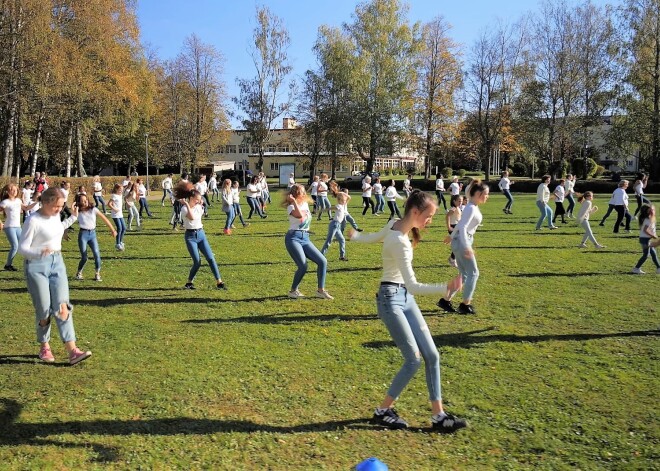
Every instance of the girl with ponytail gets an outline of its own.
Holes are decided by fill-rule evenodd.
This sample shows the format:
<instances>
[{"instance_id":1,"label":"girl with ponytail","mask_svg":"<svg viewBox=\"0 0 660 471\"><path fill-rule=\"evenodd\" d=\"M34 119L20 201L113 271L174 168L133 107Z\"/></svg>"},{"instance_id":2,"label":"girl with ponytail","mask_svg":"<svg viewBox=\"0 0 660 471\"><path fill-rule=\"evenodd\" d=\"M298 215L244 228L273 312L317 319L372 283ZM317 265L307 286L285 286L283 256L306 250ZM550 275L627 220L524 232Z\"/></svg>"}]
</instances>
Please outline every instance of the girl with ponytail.
<instances>
[{"instance_id":1,"label":"girl with ponytail","mask_svg":"<svg viewBox=\"0 0 660 471\"><path fill-rule=\"evenodd\" d=\"M377 307L379 318L383 321L404 358L404 363L392 382L384 400L376 409L371 422L392 429L408 428L408 424L393 408L394 403L421 365L420 355L425 362L426 380L432 411L432 430L444 433L450 433L467 426L467 422L444 411L441 395L439 354L425 320L414 298L416 294L446 294L460 290L462 283L460 276L442 284L423 284L418 282L412 267L413 249L420 241L420 231L431 223L437 207L434 197L414 189L407 200L403 219L390 220L380 232L368 234L350 231L351 240L367 243L382 242L383 273L377 297Z\"/></svg>"}]
</instances>

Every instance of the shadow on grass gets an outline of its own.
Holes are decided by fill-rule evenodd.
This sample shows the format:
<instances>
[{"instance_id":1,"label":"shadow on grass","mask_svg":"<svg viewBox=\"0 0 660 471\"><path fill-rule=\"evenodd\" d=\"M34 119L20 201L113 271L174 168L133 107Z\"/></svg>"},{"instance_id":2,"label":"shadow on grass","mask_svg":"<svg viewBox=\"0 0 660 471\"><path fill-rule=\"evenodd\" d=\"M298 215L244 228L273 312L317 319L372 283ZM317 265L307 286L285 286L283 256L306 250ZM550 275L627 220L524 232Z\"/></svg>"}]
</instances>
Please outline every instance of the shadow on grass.
<instances>
[{"instance_id":1,"label":"shadow on grass","mask_svg":"<svg viewBox=\"0 0 660 471\"><path fill-rule=\"evenodd\" d=\"M309 315L299 316L304 312L291 312L287 313L268 314L251 316L246 316L231 318L192 319L180 321L180 322L195 324L224 323L239 323L262 324L279 324L286 325L301 322L312 322L316 321L325 322L343 321L364 320L376 320L379 318L375 315L357 315L335 314Z\"/></svg>"},{"instance_id":2,"label":"shadow on grass","mask_svg":"<svg viewBox=\"0 0 660 471\"><path fill-rule=\"evenodd\" d=\"M641 331L602 333L604 334L590 333L560 334L528 335L504 334L486 335L482 336L476 335L482 333L496 330L495 326L489 328L472 331L456 333L436 335L433 336L434 341L439 347L446 346L465 348L470 348L482 344L494 342L503 342L516 343L525 342L534 343L552 341L584 341L611 338L642 337L649 337L660 336L660 330L656 329ZM389 340L387 341L379 341L367 342L363 344L364 347L377 349L384 348L395 347L395 343Z\"/></svg>"},{"instance_id":3,"label":"shadow on grass","mask_svg":"<svg viewBox=\"0 0 660 471\"><path fill-rule=\"evenodd\" d=\"M284 434L326 432L334 432L348 429L355 430L380 430L368 424L368 419L360 418L286 426L258 424L250 421L204 419L187 417L141 420L112 420L78 421L43 423L17 423L23 406L15 400L0 397L0 428L4 431L0 436L0 446L28 445L33 446L53 446L69 448L93 448L97 455L95 462L111 462L118 461L120 457L118 449L88 442L88 435L109 436L147 435L169 436L180 435L207 435L219 433L263 433ZM69 443L57 440L50 440L45 437L64 434L83 435L82 443Z\"/></svg>"},{"instance_id":4,"label":"shadow on grass","mask_svg":"<svg viewBox=\"0 0 660 471\"><path fill-rule=\"evenodd\" d=\"M186 297L173 294L172 296L125 298L116 298L92 300L87 299L75 301L75 304L82 306L93 306L108 307L122 305L130 305L148 303L177 304L206 304L211 303L215 304L222 303L262 302L269 301L281 301L290 299L286 296L258 297L253 298L233 299L217 299L211 298L206 295L201 295L198 297ZM185 293L190 293L186 289ZM172 291L176 290L177 288L173 288ZM183 289L179 288L182 292Z\"/></svg>"},{"instance_id":5,"label":"shadow on grass","mask_svg":"<svg viewBox=\"0 0 660 471\"><path fill-rule=\"evenodd\" d=\"M509 277L520 278L537 277L541 278L548 277L563 277L572 278L578 276L596 276L607 275L611 274L620 275L619 273L611 273L613 272L606 273L596 272L564 273L560 273L545 272L541 273L522 273L506 275Z\"/></svg>"},{"instance_id":6,"label":"shadow on grass","mask_svg":"<svg viewBox=\"0 0 660 471\"><path fill-rule=\"evenodd\" d=\"M498 249L503 250L516 249L527 250L548 249L564 249L567 247L555 246L499 246L478 246L477 249Z\"/></svg>"}]
</instances>

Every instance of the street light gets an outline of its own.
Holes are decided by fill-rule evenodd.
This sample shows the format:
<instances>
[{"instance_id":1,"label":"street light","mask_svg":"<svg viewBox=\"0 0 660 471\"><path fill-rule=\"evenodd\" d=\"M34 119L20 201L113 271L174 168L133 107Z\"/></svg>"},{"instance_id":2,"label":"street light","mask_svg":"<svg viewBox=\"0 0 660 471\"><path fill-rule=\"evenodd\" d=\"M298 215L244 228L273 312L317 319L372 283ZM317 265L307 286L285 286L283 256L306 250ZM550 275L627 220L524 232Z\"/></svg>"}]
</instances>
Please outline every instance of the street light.
<instances>
[{"instance_id":1,"label":"street light","mask_svg":"<svg viewBox=\"0 0 660 471\"><path fill-rule=\"evenodd\" d=\"M147 197L149 194L149 188L150 190L149 181L149 159L148 144L148 140L149 134L145 132L145 143L146 165L146 191Z\"/></svg>"}]
</instances>

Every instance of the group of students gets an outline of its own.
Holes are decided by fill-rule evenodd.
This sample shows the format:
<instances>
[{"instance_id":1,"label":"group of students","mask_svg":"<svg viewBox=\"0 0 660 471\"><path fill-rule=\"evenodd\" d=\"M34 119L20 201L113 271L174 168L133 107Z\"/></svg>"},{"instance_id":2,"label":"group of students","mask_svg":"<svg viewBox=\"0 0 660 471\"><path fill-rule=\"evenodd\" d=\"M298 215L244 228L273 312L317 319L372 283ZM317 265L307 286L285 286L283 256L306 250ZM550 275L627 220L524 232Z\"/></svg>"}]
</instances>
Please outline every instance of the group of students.
<instances>
[{"instance_id":1,"label":"group of students","mask_svg":"<svg viewBox=\"0 0 660 471\"><path fill-rule=\"evenodd\" d=\"M453 194L445 218L449 235L445 240L451 247L450 263L458 269L458 275L443 284L425 284L417 281L413 268L413 250L421 238L421 231L431 223L440 203L424 192L412 190L406 200L403 217L396 210L379 232L368 234L362 232L348 212L349 194L322 175L312 183L314 210L310 210L305 186L291 183L284 200L289 226L284 238L284 246L297 267L288 296L296 299L305 297L299 288L306 271L308 258L317 265L317 288L315 298L334 299L325 288L327 261L325 254L334 238L340 242L340 260L346 260L344 230L348 222L354 228L347 233L349 240L359 243L382 242L383 271L376 301L378 314L403 356L403 364L393 379L384 399L374 411L372 423L395 429L407 428L409 424L393 409L394 403L424 361L427 387L432 410L431 425L434 431L450 433L467 426L467 421L445 412L442 401L439 354L427 325L415 301L415 295L441 295L437 305L446 311L456 312L450 301L462 289L462 301L458 308L458 313L475 314L472 300L479 274L473 243L475 233L483 219L480 206L489 200L489 187L477 179L466 188L467 204L462 206L462 196ZM37 339L41 345L39 358L50 363L55 360L50 345L50 320L54 317L72 365L92 356L90 352L77 348L67 279L61 253L63 232L78 219L80 248L95 245L96 218L100 217L114 235L118 235L102 211L81 192L77 194L70 216L62 219L60 215L66 200L61 189L52 188L42 192L39 210L28 219L19 234L18 251L24 256L27 285L34 305ZM194 185L186 179L171 188L172 196L181 206L180 213L186 230L184 240L193 262L185 288L194 289L193 281L201 265L201 255L205 256L219 289L226 288L203 228L204 197ZM658 245L654 206L645 203L640 206L640 243L658 266L654 246ZM7 216L6 225L14 227L16 216L27 209L20 200L16 203L18 192L16 185L8 185L0 206ZM326 209L330 220L326 241L320 252L310 240L310 227L316 210L321 217ZM585 192L580 198L582 205L577 217L587 230L589 217L597 208L592 205L593 193ZM109 204L110 210L121 209L122 185L116 184ZM227 180L222 184L222 194L230 195L236 185ZM333 214L329 211L328 191L338 200ZM81 257L76 278L81 276L87 257ZM228 209L226 228L237 215ZM95 256L96 274L99 280L100 260ZM229 198L223 197L223 206L229 205Z\"/></svg>"}]
</instances>

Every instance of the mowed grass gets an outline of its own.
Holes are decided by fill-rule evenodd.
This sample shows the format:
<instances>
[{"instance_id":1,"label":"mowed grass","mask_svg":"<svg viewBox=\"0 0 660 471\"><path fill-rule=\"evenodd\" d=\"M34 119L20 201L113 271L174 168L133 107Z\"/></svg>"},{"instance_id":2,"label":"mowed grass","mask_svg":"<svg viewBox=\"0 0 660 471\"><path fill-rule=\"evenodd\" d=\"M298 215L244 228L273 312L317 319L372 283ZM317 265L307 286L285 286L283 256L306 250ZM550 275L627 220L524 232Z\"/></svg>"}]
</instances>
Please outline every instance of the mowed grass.
<instances>
[{"instance_id":1,"label":"mowed grass","mask_svg":"<svg viewBox=\"0 0 660 471\"><path fill-rule=\"evenodd\" d=\"M84 281L70 280L79 346L93 350L92 359L69 368L55 328L52 343L58 363L48 366L38 361L32 308L22 273L0 272L3 314L0 326L0 469L178 468L183 469L347 469L374 455L396 470L431 469L657 469L659 453L658 407L659 277L648 260L644 277L629 274L640 254L636 222L632 234L611 235L613 215L605 228L592 224L604 251L576 249L582 233L573 220L556 231L533 231L537 215L533 195L515 195L514 215L503 215L504 198L496 193L483 208L485 218L474 239L481 275L474 300L477 316L448 315L438 310L435 297L417 297L441 353L443 399L448 410L469 420L469 428L450 436L429 433L430 417L423 368L404 392L396 408L413 426L407 431L383 431L366 423L401 363L401 356L376 314L374 297L381 273L380 244L347 244L348 263L339 262L337 243L330 247L327 287L335 300L291 300L286 297L295 268L284 247L283 235L288 226L284 210L275 203L268 208L269 218L235 230L231 237L221 235L225 217L216 203L204 224L229 291L217 291L205 262L197 277L195 291L182 290L191 264L181 233L167 226L170 210L152 202L157 219L146 219L144 231L127 234L125 252L117 252L106 228L100 227L104 282L93 282L93 261L88 262ZM422 282L443 282L457 273L447 263L444 216L439 213L415 253L415 272ZM351 212L366 231L380 229L387 217L362 216L358 194L351 203ZM68 272L72 279L79 259L75 235L63 245ZM316 286L315 265L311 264L300 290L311 296ZM320 247L327 231L327 220L313 223L313 241ZM596 204L606 209L608 196L598 195ZM0 257L6 257L7 244L3 237Z\"/></svg>"}]
</instances>

